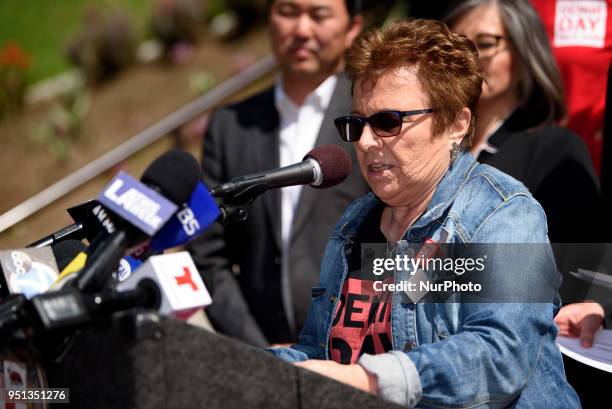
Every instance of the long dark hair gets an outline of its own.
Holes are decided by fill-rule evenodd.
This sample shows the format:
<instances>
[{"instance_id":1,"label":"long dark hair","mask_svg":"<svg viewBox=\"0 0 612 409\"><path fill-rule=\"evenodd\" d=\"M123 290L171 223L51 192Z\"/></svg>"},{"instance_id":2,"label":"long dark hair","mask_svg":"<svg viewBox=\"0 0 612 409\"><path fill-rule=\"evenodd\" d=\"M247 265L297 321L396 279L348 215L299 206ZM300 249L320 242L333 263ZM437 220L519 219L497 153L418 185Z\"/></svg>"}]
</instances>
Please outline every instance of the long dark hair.
<instances>
[{"instance_id":1,"label":"long dark hair","mask_svg":"<svg viewBox=\"0 0 612 409\"><path fill-rule=\"evenodd\" d=\"M520 107L524 114L528 116L532 125L538 125L542 123L562 119L566 113L561 77L545 30L539 16L528 0L466 0L453 3L443 19L449 26L467 12L478 6L486 4L498 4L500 16L510 38L514 52L518 59L517 64L519 77L518 92Z\"/></svg>"}]
</instances>

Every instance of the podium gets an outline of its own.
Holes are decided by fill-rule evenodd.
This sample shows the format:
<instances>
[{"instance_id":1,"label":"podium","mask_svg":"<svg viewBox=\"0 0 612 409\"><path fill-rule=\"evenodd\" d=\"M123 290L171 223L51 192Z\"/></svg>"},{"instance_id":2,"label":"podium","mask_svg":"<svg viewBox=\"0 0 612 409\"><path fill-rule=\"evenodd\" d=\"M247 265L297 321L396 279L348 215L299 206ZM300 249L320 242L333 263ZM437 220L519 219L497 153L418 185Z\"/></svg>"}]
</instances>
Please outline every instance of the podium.
<instances>
[{"instance_id":1,"label":"podium","mask_svg":"<svg viewBox=\"0 0 612 409\"><path fill-rule=\"evenodd\" d=\"M90 327L76 335L73 344L60 363L45 365L49 386L70 388L70 407L79 408L181 409L185 408L232 409L245 408L312 409L351 408L375 409L401 407L338 382L282 361L267 352L173 319L163 318L154 313L140 312L113 319L103 328Z\"/></svg>"}]
</instances>

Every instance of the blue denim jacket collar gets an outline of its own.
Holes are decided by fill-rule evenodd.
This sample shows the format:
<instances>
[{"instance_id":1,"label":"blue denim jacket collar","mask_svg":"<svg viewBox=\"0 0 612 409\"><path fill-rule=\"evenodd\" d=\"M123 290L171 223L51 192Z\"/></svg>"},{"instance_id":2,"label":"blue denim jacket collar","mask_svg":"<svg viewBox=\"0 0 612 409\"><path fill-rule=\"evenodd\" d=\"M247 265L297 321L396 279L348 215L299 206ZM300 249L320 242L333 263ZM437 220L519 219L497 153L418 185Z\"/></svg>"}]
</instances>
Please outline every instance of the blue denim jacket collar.
<instances>
[{"instance_id":1,"label":"blue denim jacket collar","mask_svg":"<svg viewBox=\"0 0 612 409\"><path fill-rule=\"evenodd\" d=\"M426 210L410 229L418 229L422 227L427 226L434 220L439 219L453 202L454 198L467 180L472 170L476 167L477 163L470 153L461 151L455 160L451 165L438 185L430 202ZM371 193L363 199L361 204L354 207L351 212L345 214L345 220L347 220L340 228L339 233L342 238L350 240L355 236L370 211L381 203L380 199Z\"/></svg>"}]
</instances>

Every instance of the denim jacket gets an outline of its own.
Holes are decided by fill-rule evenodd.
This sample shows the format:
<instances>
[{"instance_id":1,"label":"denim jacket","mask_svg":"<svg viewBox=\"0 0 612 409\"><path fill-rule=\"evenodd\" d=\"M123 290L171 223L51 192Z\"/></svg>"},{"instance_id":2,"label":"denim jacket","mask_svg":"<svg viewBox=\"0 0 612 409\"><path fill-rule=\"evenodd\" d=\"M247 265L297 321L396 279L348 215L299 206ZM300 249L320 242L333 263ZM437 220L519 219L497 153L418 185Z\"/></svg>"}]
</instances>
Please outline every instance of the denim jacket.
<instances>
[{"instance_id":1,"label":"denim jacket","mask_svg":"<svg viewBox=\"0 0 612 409\"><path fill-rule=\"evenodd\" d=\"M408 407L445 408L501 407L532 408L580 408L579 399L565 378L561 355L555 343L557 329L553 319L558 309L558 302L524 303L412 303L395 295L392 300L391 321L393 351L377 355L363 355L359 361L360 365L377 376L380 396ZM400 251L410 243L421 243L428 238L453 243L548 243L545 213L521 183L490 166L479 164L467 153L461 153L451 166L439 184L427 209L406 233L398 244ZM328 241L322 264L319 285L313 293L308 318L300 335L299 343L289 348L269 350L275 355L288 361L299 361L309 359L329 359L329 338L333 316L347 272L346 251L368 212L381 203L374 195L370 194L349 205ZM536 252L538 259L526 255L520 262L532 277L526 281L513 276L517 264L516 255L509 254L505 260L498 257L495 266L495 283L519 291L521 285L536 285L539 279L544 286L551 277L538 277L539 267L554 266L553 252L547 252L547 258ZM396 270L395 283L403 278Z\"/></svg>"}]
</instances>

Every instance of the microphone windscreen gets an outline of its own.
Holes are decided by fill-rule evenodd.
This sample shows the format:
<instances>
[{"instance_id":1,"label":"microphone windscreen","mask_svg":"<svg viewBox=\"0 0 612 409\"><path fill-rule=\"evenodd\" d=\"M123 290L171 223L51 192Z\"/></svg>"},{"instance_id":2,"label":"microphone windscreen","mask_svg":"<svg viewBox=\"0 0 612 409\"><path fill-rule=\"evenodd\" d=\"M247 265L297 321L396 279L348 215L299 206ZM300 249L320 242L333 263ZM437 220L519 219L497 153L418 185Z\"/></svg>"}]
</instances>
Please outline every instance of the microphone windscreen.
<instances>
[{"instance_id":1,"label":"microphone windscreen","mask_svg":"<svg viewBox=\"0 0 612 409\"><path fill-rule=\"evenodd\" d=\"M63 271L68 264L81 252L85 251L87 247L80 241L71 239L73 240L63 240L51 246L58 268L58 271Z\"/></svg>"},{"instance_id":2,"label":"microphone windscreen","mask_svg":"<svg viewBox=\"0 0 612 409\"><path fill-rule=\"evenodd\" d=\"M338 145L332 144L317 147L308 152L304 158L304 159L311 158L315 159L320 165L323 176L323 180L321 184L313 187L318 188L328 188L337 185L347 178L351 171L352 165L350 156L341 148Z\"/></svg>"},{"instance_id":3,"label":"microphone windscreen","mask_svg":"<svg viewBox=\"0 0 612 409\"><path fill-rule=\"evenodd\" d=\"M160 193L173 202L180 205L188 200L200 179L200 168L198 162L191 154L184 150L180 149L172 149L160 156L151 163L144 172L141 178L141 182L157 187L160 191Z\"/></svg>"}]
</instances>

